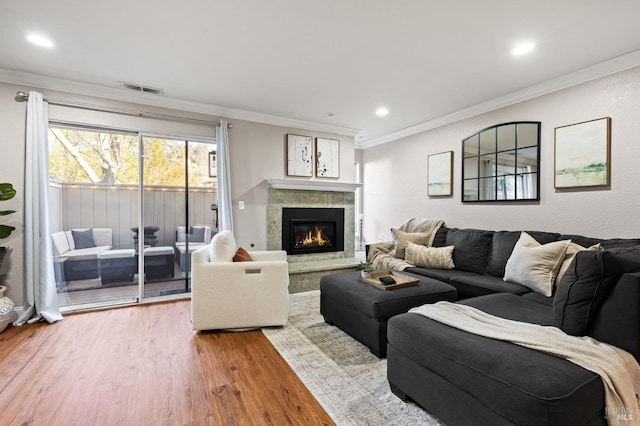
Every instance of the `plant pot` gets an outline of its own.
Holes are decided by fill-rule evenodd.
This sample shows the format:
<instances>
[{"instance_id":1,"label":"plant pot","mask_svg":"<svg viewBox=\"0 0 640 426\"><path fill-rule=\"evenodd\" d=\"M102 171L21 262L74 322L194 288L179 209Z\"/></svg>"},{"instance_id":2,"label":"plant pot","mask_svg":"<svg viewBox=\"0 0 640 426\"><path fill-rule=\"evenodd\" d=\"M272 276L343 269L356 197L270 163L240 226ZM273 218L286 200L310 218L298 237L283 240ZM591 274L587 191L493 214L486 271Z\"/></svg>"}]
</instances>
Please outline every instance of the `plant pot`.
<instances>
[{"instance_id":1,"label":"plant pot","mask_svg":"<svg viewBox=\"0 0 640 426\"><path fill-rule=\"evenodd\" d=\"M367 278L367 279L371 277L371 274L372 272L361 271L361 275L363 278Z\"/></svg>"},{"instance_id":2,"label":"plant pot","mask_svg":"<svg viewBox=\"0 0 640 426\"><path fill-rule=\"evenodd\" d=\"M4 296L4 292L7 290L6 286L0 286L0 333L2 333L10 322L12 322L14 315L14 310L15 304L8 296Z\"/></svg>"}]
</instances>

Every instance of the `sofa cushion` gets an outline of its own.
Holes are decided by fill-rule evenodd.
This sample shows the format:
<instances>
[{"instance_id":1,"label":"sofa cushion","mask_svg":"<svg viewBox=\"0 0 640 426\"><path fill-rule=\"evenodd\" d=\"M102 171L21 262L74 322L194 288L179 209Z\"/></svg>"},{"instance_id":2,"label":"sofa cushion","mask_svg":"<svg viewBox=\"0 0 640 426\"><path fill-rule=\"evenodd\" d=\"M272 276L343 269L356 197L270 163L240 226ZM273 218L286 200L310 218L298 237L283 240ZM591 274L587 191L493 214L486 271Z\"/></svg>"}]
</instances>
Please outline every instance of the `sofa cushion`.
<instances>
[{"instance_id":1,"label":"sofa cushion","mask_svg":"<svg viewBox=\"0 0 640 426\"><path fill-rule=\"evenodd\" d=\"M601 244L597 243L591 246L587 247L582 246L573 242L571 242L568 247L563 261L557 275L556 282L560 281L566 272L569 267L575 256L579 251L588 250L598 251L603 249Z\"/></svg>"},{"instance_id":2,"label":"sofa cushion","mask_svg":"<svg viewBox=\"0 0 640 426\"><path fill-rule=\"evenodd\" d=\"M498 231L493 234L491 247L486 268L486 273L499 277L504 277L506 264L517 242L521 235L521 231ZM560 239L558 233L554 233L535 231L525 231L541 244L546 244ZM571 239L569 238L561 238L564 239Z\"/></svg>"},{"instance_id":3,"label":"sofa cushion","mask_svg":"<svg viewBox=\"0 0 640 426\"><path fill-rule=\"evenodd\" d=\"M570 240L574 243L579 245L583 247L589 247L594 245L603 243L605 241L602 239L587 237L579 235L571 234L563 234L558 237L558 240Z\"/></svg>"},{"instance_id":4,"label":"sofa cushion","mask_svg":"<svg viewBox=\"0 0 640 426\"><path fill-rule=\"evenodd\" d=\"M394 249L392 253L396 258L401 259L405 259L405 251L407 242L411 242L415 244L426 246L429 242L431 238L431 233L408 233L392 227L391 232L393 237L394 245Z\"/></svg>"},{"instance_id":5,"label":"sofa cushion","mask_svg":"<svg viewBox=\"0 0 640 426\"><path fill-rule=\"evenodd\" d=\"M82 249L87 248L96 247L93 235L93 229L79 230L73 229L71 230L75 246L75 249Z\"/></svg>"},{"instance_id":6,"label":"sofa cushion","mask_svg":"<svg viewBox=\"0 0 640 426\"><path fill-rule=\"evenodd\" d=\"M599 341L616 346L630 353L640 362L640 272L623 274L591 323L588 330L588 335Z\"/></svg>"},{"instance_id":7,"label":"sofa cushion","mask_svg":"<svg viewBox=\"0 0 640 426\"><path fill-rule=\"evenodd\" d=\"M455 384L457 389L492 410L503 421L499 424L523 424L521 419L527 419L531 425L594 424L593 420L601 417L604 409L604 387L599 376L564 359L510 343L471 334L437 322L417 314L408 313L395 316L388 323L389 358L387 367L391 382L396 375L418 375L421 370L405 369L394 357L396 350L412 361L423 369L433 372L447 382ZM477 304L482 302L480 309L487 310L493 305L498 309L508 305L510 319L527 321L540 317L541 305L534 303L513 295L486 296L486 300L472 300ZM468 424L474 424L473 419L468 419Z\"/></svg>"},{"instance_id":8,"label":"sofa cushion","mask_svg":"<svg viewBox=\"0 0 640 426\"><path fill-rule=\"evenodd\" d=\"M215 235L210 244L210 257L212 261L225 262L232 262L237 249L237 247L233 233L229 230L225 230Z\"/></svg>"},{"instance_id":9,"label":"sofa cushion","mask_svg":"<svg viewBox=\"0 0 640 426\"><path fill-rule=\"evenodd\" d=\"M492 294L499 293L524 294L531 291L522 285L506 282L501 278L488 275L454 275L448 282L457 289L459 299L463 299Z\"/></svg>"},{"instance_id":10,"label":"sofa cushion","mask_svg":"<svg viewBox=\"0 0 640 426\"><path fill-rule=\"evenodd\" d=\"M442 247L427 247L407 242L405 252L405 258L406 262L416 266L438 269L451 269L455 268L452 257L454 246Z\"/></svg>"},{"instance_id":11,"label":"sofa cushion","mask_svg":"<svg viewBox=\"0 0 640 426\"><path fill-rule=\"evenodd\" d=\"M582 251L578 252L558 285L554 299L554 313L556 326L569 334L576 335L584 335L588 329L590 323L615 286L623 273L640 271L640 251L631 249L621 249L617 251L612 250L598 251Z\"/></svg>"},{"instance_id":12,"label":"sofa cushion","mask_svg":"<svg viewBox=\"0 0 640 426\"><path fill-rule=\"evenodd\" d=\"M631 239L614 238L610 239L607 239L601 242L604 249L623 248L629 248L636 247L640 246L640 239Z\"/></svg>"},{"instance_id":13,"label":"sofa cushion","mask_svg":"<svg viewBox=\"0 0 640 426\"><path fill-rule=\"evenodd\" d=\"M405 271L435 279L445 282L449 282L452 277L457 276L477 276L480 275L474 272L462 271L455 269L446 270L448 269L421 268L423 267L412 267L405 269Z\"/></svg>"},{"instance_id":14,"label":"sofa cushion","mask_svg":"<svg viewBox=\"0 0 640 426\"><path fill-rule=\"evenodd\" d=\"M536 291L549 297L553 294L553 290L558 272L564 259L570 240L558 241L542 245L538 242L526 232L522 232L520 237L506 265L504 280L522 285L532 290Z\"/></svg>"},{"instance_id":15,"label":"sofa cushion","mask_svg":"<svg viewBox=\"0 0 640 426\"><path fill-rule=\"evenodd\" d=\"M448 228L443 225L439 228L438 229L435 235L432 243L431 246L436 247L444 247L446 244L446 238L449 228Z\"/></svg>"},{"instance_id":16,"label":"sofa cushion","mask_svg":"<svg viewBox=\"0 0 640 426\"><path fill-rule=\"evenodd\" d=\"M457 270L472 272L484 274L493 234L493 231L489 231L469 229L450 229L447 233L445 246L454 246L453 261Z\"/></svg>"}]
</instances>

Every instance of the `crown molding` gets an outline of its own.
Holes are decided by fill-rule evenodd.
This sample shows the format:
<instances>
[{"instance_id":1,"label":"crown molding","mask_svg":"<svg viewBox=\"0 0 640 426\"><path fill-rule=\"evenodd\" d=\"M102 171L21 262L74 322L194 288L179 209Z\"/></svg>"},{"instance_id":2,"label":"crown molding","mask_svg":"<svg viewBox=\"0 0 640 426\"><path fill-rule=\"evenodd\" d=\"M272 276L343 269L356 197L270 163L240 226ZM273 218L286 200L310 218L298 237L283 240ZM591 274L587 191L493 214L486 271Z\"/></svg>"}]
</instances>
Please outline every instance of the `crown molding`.
<instances>
[{"instance_id":1,"label":"crown molding","mask_svg":"<svg viewBox=\"0 0 640 426\"><path fill-rule=\"evenodd\" d=\"M13 84L70 93L144 105L172 109L187 112L206 114L229 119L236 119L291 128L328 133L352 137L359 133L360 129L350 128L282 117L250 111L210 104L191 101L145 93L134 92L119 88L107 87L61 79L35 74L5 69L0 68L0 81Z\"/></svg>"},{"instance_id":2,"label":"crown molding","mask_svg":"<svg viewBox=\"0 0 640 426\"><path fill-rule=\"evenodd\" d=\"M380 145L466 119L501 108L505 107L554 92L599 78L629 69L640 65L640 49L626 54L559 77L482 103L423 123L403 129L381 137L362 142L355 141L355 149L365 149Z\"/></svg>"}]
</instances>

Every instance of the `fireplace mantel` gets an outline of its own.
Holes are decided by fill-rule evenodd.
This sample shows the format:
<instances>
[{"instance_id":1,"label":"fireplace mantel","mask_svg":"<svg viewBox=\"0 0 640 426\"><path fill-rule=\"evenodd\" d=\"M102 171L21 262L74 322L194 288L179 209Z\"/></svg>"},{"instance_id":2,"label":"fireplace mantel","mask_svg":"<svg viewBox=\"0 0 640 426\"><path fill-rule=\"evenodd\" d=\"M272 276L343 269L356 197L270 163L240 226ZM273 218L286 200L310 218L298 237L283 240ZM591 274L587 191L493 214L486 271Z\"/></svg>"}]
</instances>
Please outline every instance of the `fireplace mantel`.
<instances>
[{"instance_id":1,"label":"fireplace mantel","mask_svg":"<svg viewBox=\"0 0 640 426\"><path fill-rule=\"evenodd\" d=\"M296 190L323 191L346 192L353 192L362 186L361 184L332 181L309 180L273 178L271 179L266 179L267 183L274 189Z\"/></svg>"}]
</instances>

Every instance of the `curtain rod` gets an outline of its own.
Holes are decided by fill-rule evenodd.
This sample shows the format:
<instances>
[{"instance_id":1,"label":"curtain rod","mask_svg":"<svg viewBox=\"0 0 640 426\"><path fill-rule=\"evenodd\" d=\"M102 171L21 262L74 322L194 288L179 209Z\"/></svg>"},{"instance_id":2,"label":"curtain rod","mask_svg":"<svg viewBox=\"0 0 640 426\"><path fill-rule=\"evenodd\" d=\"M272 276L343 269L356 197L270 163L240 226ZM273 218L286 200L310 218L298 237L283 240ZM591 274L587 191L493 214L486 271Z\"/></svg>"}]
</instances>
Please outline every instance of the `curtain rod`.
<instances>
[{"instance_id":1,"label":"curtain rod","mask_svg":"<svg viewBox=\"0 0 640 426\"><path fill-rule=\"evenodd\" d=\"M174 121L182 121L213 125L219 125L219 122L198 119L144 111L93 104L83 102L43 97L43 99L51 105L55 105L74 108L125 115L134 116L145 118L158 119L162 119ZM28 100L29 94L18 90L14 99L18 102L24 102ZM228 123L228 127L232 127L232 125Z\"/></svg>"}]
</instances>

